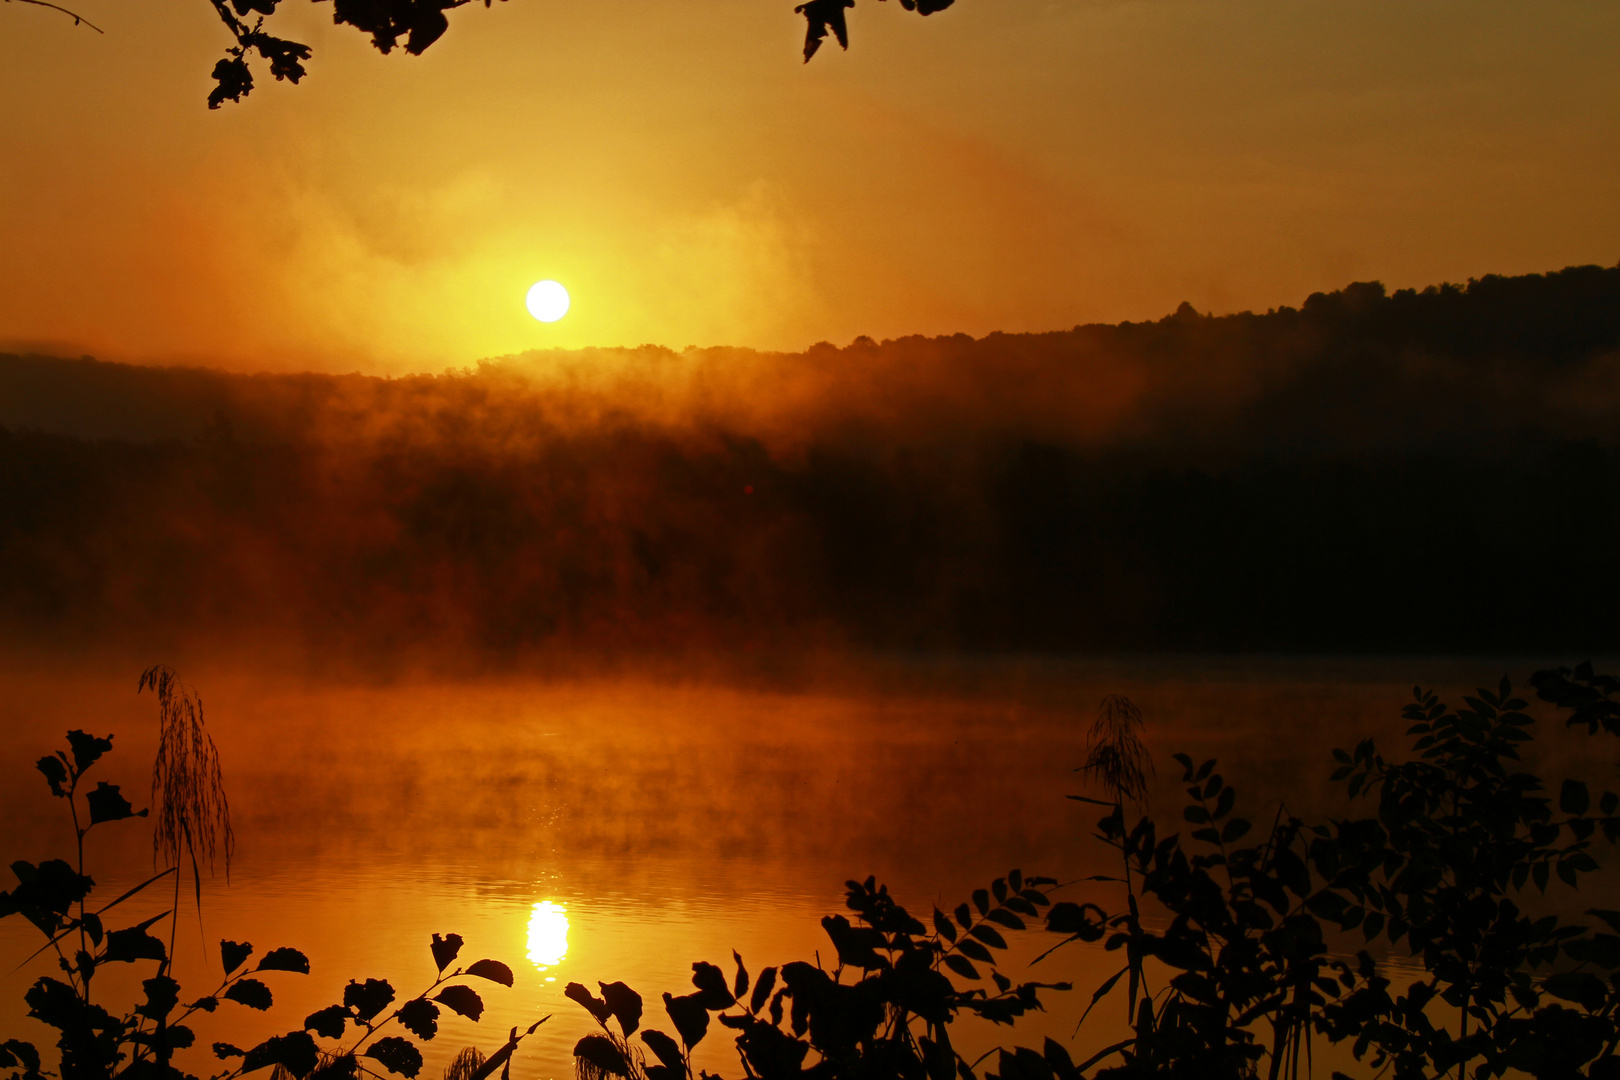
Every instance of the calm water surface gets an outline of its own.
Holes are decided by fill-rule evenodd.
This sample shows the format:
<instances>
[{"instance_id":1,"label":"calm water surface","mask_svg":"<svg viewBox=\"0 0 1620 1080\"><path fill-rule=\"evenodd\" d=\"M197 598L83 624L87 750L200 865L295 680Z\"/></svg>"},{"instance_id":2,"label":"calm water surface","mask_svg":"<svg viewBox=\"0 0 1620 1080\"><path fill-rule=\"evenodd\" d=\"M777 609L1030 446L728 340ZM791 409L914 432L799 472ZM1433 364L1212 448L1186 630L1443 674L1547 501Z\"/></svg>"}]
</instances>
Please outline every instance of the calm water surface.
<instances>
[{"instance_id":1,"label":"calm water surface","mask_svg":"<svg viewBox=\"0 0 1620 1080\"><path fill-rule=\"evenodd\" d=\"M1251 819L1267 821L1282 800L1298 812L1335 809L1327 750L1370 734L1393 741L1414 679L1456 695L1507 670L1522 681L1531 663L1407 660L1010 662L963 665L888 663L877 671L772 689L699 682L474 682L380 686L302 685L201 667L181 673L201 695L222 757L238 844L230 875L204 881L201 923L189 897L177 930L178 977L193 996L217 984L219 938L303 949L313 973L268 975L277 1003L267 1015L230 1005L196 1023L199 1048L219 1039L241 1044L298 1027L309 1012L338 1000L348 979L388 978L404 998L431 983L430 933L456 931L466 939L462 961L494 956L517 971L516 987L479 986L488 1010L478 1025L446 1013L423 1075L432 1078L463 1044L494 1049L510 1026L553 1014L513 1067L524 1080L571 1076L570 1048L592 1021L561 994L565 983L624 980L649 999L647 1026L670 1029L656 998L687 992L694 959L730 966L736 948L752 972L826 948L819 917L840 910L844 879L875 874L916 913L954 905L1013 866L1069 881L1107 869L1106 851L1088 837L1096 811L1062 797L1079 787L1085 729L1104 693L1126 693L1142 707L1159 770L1155 804L1161 818L1180 818L1175 751L1220 758ZM71 829L31 765L73 727L116 734L115 751L90 777L119 783L143 807L157 728L155 700L134 695L137 671L11 670L0 698L0 812L5 820L3 859L38 860L71 852ZM1005 967L1010 976L1077 982L1026 1030L975 1033L979 1046L1071 1036L1092 987L1114 969L1100 949L1062 951L1026 975L1033 939ZM52 965L42 958L12 971L42 940L15 917L0 921L0 1035L49 1043L48 1029L22 1016L21 992ZM90 839L89 866L104 899L151 872L149 824L137 820L100 826ZM164 910L173 900L152 890L124 906L129 923ZM738 1071L722 1029L710 1030L707 1065ZM1109 1040L1106 1016L1073 1037L1077 1056ZM120 1001L143 971L107 978L105 1000ZM218 1068L205 1048L180 1064L204 1077ZM1061 895L1115 905L1108 894L1071 886Z\"/></svg>"}]
</instances>

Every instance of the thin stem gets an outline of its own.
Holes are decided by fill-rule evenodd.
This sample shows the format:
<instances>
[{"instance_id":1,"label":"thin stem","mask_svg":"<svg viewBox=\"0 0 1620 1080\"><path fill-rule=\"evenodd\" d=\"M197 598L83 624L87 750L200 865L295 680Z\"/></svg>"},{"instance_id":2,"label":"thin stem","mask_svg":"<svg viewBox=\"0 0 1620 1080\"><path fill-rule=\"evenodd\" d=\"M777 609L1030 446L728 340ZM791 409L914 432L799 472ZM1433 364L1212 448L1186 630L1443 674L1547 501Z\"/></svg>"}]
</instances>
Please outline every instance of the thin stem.
<instances>
[{"instance_id":1,"label":"thin stem","mask_svg":"<svg viewBox=\"0 0 1620 1080\"><path fill-rule=\"evenodd\" d=\"M159 970L160 976L168 974L172 969L174 957L174 947L179 917L179 888L181 875L177 868L175 876L175 889L171 920L171 931L168 952ZM171 1055L166 1034L168 1025L165 1017L161 1016L154 1021L157 1037L157 1056L160 1066L167 1070Z\"/></svg>"},{"instance_id":2,"label":"thin stem","mask_svg":"<svg viewBox=\"0 0 1620 1080\"><path fill-rule=\"evenodd\" d=\"M1130 971L1128 982L1127 1023L1135 1023L1136 1002L1142 975L1142 967L1140 953L1140 931L1139 908L1137 903L1132 879L1129 854L1123 839L1119 848L1123 862L1129 914L1127 958ZM1115 812L1119 819L1122 838L1126 835L1122 793L1116 791Z\"/></svg>"},{"instance_id":3,"label":"thin stem","mask_svg":"<svg viewBox=\"0 0 1620 1080\"><path fill-rule=\"evenodd\" d=\"M176 929L178 922L178 903L180 875L177 867L175 874L175 891L171 913L171 932L166 956L160 965L158 973L160 977L168 974L172 968ZM168 1025L163 1017L152 1021L157 1035L155 1051L161 1064L167 1066L170 1055L166 1043L166 1029ZM147 1048L143 1046L136 1049L133 1060L137 1062L144 1060ZM144 1031L148 1019L142 1016L137 1023L137 1031Z\"/></svg>"},{"instance_id":4,"label":"thin stem","mask_svg":"<svg viewBox=\"0 0 1620 1080\"><path fill-rule=\"evenodd\" d=\"M1472 966L1465 963L1464 968L1468 975L1468 982L1464 988L1464 996L1460 1011L1459 1026L1459 1046L1463 1046L1463 1054L1458 1064L1458 1080L1466 1080L1466 1064L1469 1058L1464 1045L1468 1034L1468 1006L1472 996ZM1460 821L1460 798L1458 792L1458 779L1466 780L1466 773L1460 778L1454 769L1451 787L1452 814L1450 820L1454 823ZM1455 887L1460 887L1461 883L1457 879L1458 875L1452 870L1452 882ZM1454 840L1459 830L1456 824L1452 824L1449 828Z\"/></svg>"},{"instance_id":5,"label":"thin stem","mask_svg":"<svg viewBox=\"0 0 1620 1080\"><path fill-rule=\"evenodd\" d=\"M68 802L76 835L77 851L77 872L80 878L84 878L84 838L87 830L80 825L76 804L76 790L79 776L75 775L68 791ZM80 896L78 901L79 919L78 933L80 944L79 957L86 953L86 933L84 927L84 897ZM91 971L81 971L80 986L82 999L87 1005L90 1000L90 981Z\"/></svg>"},{"instance_id":6,"label":"thin stem","mask_svg":"<svg viewBox=\"0 0 1620 1080\"><path fill-rule=\"evenodd\" d=\"M218 999L233 982L237 981L254 972L245 969L234 976L227 976L219 986L203 1000L210 998ZM183 1011L175 1020L174 1024L181 1024L199 1008L196 1002Z\"/></svg>"},{"instance_id":7,"label":"thin stem","mask_svg":"<svg viewBox=\"0 0 1620 1080\"><path fill-rule=\"evenodd\" d=\"M173 907L174 917L171 921L171 932L169 941L167 958L164 963L164 969L160 974L168 973L166 969L172 966L178 922L180 882L182 875L182 869L177 865L175 874ZM189 827L185 832L188 849L190 846L190 840ZM198 886L200 891L200 881Z\"/></svg>"},{"instance_id":8,"label":"thin stem","mask_svg":"<svg viewBox=\"0 0 1620 1080\"><path fill-rule=\"evenodd\" d=\"M353 1055L382 1028L399 1017L401 1006L379 1023L374 1026L367 1022L367 1032L346 1053ZM463 974L464 969L459 968L447 975L442 975L428 988L406 1002L424 998L445 983Z\"/></svg>"},{"instance_id":9,"label":"thin stem","mask_svg":"<svg viewBox=\"0 0 1620 1080\"><path fill-rule=\"evenodd\" d=\"M105 34L103 30L78 13L47 0L17 0L17 2L32 4L55 10L64 13L74 20L75 25L84 25L99 33ZM5 0L5 2L12 2L12 0Z\"/></svg>"}]
</instances>

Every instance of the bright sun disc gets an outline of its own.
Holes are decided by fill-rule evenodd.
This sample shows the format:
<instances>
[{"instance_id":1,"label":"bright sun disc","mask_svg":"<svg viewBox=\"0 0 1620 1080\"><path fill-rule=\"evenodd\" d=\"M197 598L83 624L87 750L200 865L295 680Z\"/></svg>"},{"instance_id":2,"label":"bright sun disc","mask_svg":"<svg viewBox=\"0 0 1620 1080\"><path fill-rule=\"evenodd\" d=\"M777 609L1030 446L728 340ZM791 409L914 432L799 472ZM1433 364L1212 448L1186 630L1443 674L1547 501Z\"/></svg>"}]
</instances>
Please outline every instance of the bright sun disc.
<instances>
[{"instance_id":1,"label":"bright sun disc","mask_svg":"<svg viewBox=\"0 0 1620 1080\"><path fill-rule=\"evenodd\" d=\"M550 323L560 320L570 308L570 298L566 289L558 282L550 279L537 282L529 289L526 298L526 307L530 314L539 321Z\"/></svg>"}]
</instances>

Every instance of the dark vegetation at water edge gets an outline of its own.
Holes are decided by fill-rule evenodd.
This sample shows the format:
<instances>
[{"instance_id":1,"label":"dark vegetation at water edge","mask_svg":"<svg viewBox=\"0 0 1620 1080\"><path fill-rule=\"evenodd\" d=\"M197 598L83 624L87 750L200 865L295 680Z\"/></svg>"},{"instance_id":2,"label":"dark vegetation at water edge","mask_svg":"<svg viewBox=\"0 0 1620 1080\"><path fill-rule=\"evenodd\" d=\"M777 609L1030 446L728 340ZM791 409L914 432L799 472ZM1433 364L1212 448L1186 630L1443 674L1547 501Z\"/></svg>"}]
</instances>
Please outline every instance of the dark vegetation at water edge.
<instances>
[{"instance_id":1,"label":"dark vegetation at water edge","mask_svg":"<svg viewBox=\"0 0 1620 1080\"><path fill-rule=\"evenodd\" d=\"M284 642L313 656L407 663L511 665L549 654L804 647L956 650L1603 651L1620 644L1605 598L1620 591L1620 565L1610 556L1620 517L1620 269L1592 267L1393 294L1366 282L1271 313L1207 317L1185 309L1160 321L1041 334L868 341L788 355L732 350L591 350L510 358L438 377L274 376L0 356L0 632L25 642ZM1421 618L1389 617L1418 604Z\"/></svg>"},{"instance_id":2,"label":"dark vegetation at water edge","mask_svg":"<svg viewBox=\"0 0 1620 1080\"><path fill-rule=\"evenodd\" d=\"M1351 816L1310 823L1280 812L1267 830L1237 816L1238 796L1209 762L1177 756L1186 790L1185 837L1140 811L1146 760L1137 710L1122 698L1105 699L1083 765L1101 812L1096 837L1119 852L1120 875L1093 878L1118 892L1116 909L1050 898L1056 881L1010 872L951 911L916 919L872 879L848 882L845 914L821 920L832 946L827 964L797 961L750 972L736 953L732 975L707 961L693 964L693 993L661 998L671 1033L644 1025L646 999L621 982L566 988L600 1027L573 1047L580 1080L691 1080L693 1046L723 1033L734 1040L742 1075L768 1080L790 1077L1025 1080L1295 1077L1311 1074L1312 1042L1348 1043L1368 1073L1405 1079L1499 1077L1512 1070L1543 1080L1620 1078L1620 911L1595 906L1581 925L1545 911L1547 889L1577 888L1600 868L1593 851L1620 838L1620 797L1573 778L1544 779L1523 771L1519 751L1538 737L1538 724L1506 678L1454 710L1420 688L1407 708L1409 754L1387 759L1370 740L1334 753ZM200 1041L196 1028L219 1023L228 1036L230 1008L272 1009L275 992L258 974L310 972L308 956L283 946L248 968L252 945L222 941L223 984L188 1002L169 961L186 854L200 895L197 835L228 832L228 809L211 786L216 760L194 701L166 668L142 677L160 696L164 747L189 749L159 758L157 848L175 863L119 898L91 909L82 838L92 828L141 815L114 785L83 780L112 741L73 730L68 750L37 763L52 793L68 801L80 845L76 862L13 863L18 885L0 896L0 917L21 914L45 935L63 977L40 976L24 995L29 1014L59 1032L57 1062L19 1038L0 1043L0 1065L16 1080L184 1079L174 1057ZM433 983L402 1004L386 980L350 981L338 1002L252 1048L212 1041L221 1079L272 1069L274 1078L417 1077L447 1011L477 1021L485 1009L471 978L512 986L511 969L490 959L459 968L460 936L432 935ZM1072 989L1067 983L1015 982L998 968L1009 934L1036 929L1059 938L1036 964L1071 942L1102 942L1120 957L1120 970L1091 991L1079 1022L1123 1004L1122 1038L1080 1063L1055 1039L966 1059L952 1041L953 1025L968 1014L1011 1025ZM1620 680L1581 667L1536 673L1535 691L1562 713L1573 738L1620 737ZM121 1014L91 999L96 971L117 963L156 965L140 1001ZM445 1080L508 1080L516 1049L545 1022L540 1019L486 1055L469 1047L446 1068ZM113 908L173 874L177 889L171 909L134 926L114 928ZM1407 950L1423 973L1405 977L1375 964L1371 948ZM181 847L166 847L163 822L180 823ZM168 917L170 943L150 931Z\"/></svg>"}]
</instances>

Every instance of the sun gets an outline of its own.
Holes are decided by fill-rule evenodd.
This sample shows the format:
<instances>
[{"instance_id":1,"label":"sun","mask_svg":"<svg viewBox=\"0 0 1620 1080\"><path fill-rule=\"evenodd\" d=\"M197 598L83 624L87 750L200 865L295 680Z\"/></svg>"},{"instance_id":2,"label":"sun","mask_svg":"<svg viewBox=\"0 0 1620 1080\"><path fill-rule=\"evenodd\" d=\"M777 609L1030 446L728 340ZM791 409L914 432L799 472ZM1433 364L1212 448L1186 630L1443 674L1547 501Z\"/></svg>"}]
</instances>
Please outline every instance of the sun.
<instances>
[{"instance_id":1,"label":"sun","mask_svg":"<svg viewBox=\"0 0 1620 1080\"><path fill-rule=\"evenodd\" d=\"M566 314L570 306L570 296L566 289L558 282L550 279L540 281L531 286L527 293L526 300L526 308L534 318L542 322L551 323L558 321Z\"/></svg>"}]
</instances>

